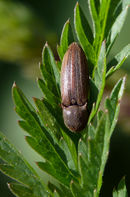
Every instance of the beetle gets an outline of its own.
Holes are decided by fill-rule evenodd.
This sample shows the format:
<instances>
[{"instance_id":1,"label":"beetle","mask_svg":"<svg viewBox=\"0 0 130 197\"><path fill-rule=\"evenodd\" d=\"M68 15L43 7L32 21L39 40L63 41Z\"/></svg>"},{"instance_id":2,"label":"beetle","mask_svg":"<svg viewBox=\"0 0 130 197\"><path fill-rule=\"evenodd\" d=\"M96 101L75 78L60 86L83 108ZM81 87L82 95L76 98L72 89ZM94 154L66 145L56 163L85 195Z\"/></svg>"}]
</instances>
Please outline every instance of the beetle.
<instances>
[{"instance_id":1,"label":"beetle","mask_svg":"<svg viewBox=\"0 0 130 197\"><path fill-rule=\"evenodd\" d=\"M76 42L73 42L73 43L69 45L68 49L65 54L62 62L61 73L61 96L62 100L61 107L62 105L64 123L69 130L73 132L78 132L84 129L86 125L87 121L87 101L88 97L89 81L89 77L87 60L83 50L82 49Z\"/></svg>"}]
</instances>

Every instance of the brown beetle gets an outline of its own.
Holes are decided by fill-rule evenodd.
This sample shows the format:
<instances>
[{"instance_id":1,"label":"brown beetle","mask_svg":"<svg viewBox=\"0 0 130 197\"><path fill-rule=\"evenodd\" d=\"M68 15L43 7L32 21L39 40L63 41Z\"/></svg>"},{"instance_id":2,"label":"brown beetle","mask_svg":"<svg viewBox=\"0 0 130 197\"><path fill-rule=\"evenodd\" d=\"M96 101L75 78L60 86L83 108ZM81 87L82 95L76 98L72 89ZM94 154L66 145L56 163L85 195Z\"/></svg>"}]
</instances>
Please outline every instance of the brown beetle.
<instances>
[{"instance_id":1,"label":"brown beetle","mask_svg":"<svg viewBox=\"0 0 130 197\"><path fill-rule=\"evenodd\" d=\"M87 108L88 88L88 84L89 78L87 62L84 52L78 44L74 42L69 47L67 51L64 56L62 64L61 73L61 92L62 102L63 114L64 122L66 126L70 130L74 132L82 131L85 127L87 122Z\"/></svg>"}]
</instances>

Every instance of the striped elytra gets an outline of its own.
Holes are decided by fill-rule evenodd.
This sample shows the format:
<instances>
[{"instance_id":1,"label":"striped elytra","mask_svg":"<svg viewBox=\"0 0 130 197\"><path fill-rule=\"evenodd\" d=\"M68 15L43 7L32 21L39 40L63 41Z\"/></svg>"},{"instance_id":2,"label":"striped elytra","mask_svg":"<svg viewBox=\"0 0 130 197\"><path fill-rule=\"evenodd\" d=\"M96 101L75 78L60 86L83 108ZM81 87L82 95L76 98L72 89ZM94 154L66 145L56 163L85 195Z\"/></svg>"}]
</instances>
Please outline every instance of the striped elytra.
<instances>
[{"instance_id":1,"label":"striped elytra","mask_svg":"<svg viewBox=\"0 0 130 197\"><path fill-rule=\"evenodd\" d=\"M62 102L63 116L64 122L66 126L70 130L74 132L82 131L85 127L87 122L87 100L88 96L89 80L88 67L86 58L84 53L81 47L75 42L73 42L69 47L67 51L64 56L62 64L61 73L61 94Z\"/></svg>"}]
</instances>

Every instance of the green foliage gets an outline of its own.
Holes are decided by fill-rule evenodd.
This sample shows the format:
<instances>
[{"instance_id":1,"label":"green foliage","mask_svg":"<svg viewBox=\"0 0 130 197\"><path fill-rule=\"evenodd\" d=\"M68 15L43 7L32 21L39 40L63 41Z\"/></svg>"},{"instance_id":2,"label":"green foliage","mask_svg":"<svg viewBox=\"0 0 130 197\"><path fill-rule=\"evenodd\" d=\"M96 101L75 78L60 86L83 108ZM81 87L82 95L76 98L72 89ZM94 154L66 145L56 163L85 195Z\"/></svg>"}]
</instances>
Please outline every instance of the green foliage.
<instances>
[{"instance_id":1,"label":"green foliage","mask_svg":"<svg viewBox=\"0 0 130 197\"><path fill-rule=\"evenodd\" d=\"M123 178L120 182L116 191L115 189L113 192L113 197L128 197L127 192L127 190L125 184L125 179Z\"/></svg>"},{"instance_id":2,"label":"green foliage","mask_svg":"<svg viewBox=\"0 0 130 197\"><path fill-rule=\"evenodd\" d=\"M45 196L45 197L49 196L49 195L44 184L40 179L36 173L28 163L23 157L9 142L0 132L0 157L3 159L4 163L1 163L0 166L0 170L6 174L7 175L11 177L16 181L10 184L9 183L9 187L14 194L16 194L16 196L31 196L31 195L35 197L38 196L40 197ZM18 182L18 183L16 182L17 180ZM29 195L24 195L27 194Z\"/></svg>"},{"instance_id":3,"label":"green foliage","mask_svg":"<svg viewBox=\"0 0 130 197\"><path fill-rule=\"evenodd\" d=\"M0 157L6 162L0 165L1 170L16 181L9 184L9 188L17 197L29 196L72 197L99 197L105 165L108 157L110 140L112 134L118 119L120 104L124 89L125 81L125 77L119 80L113 89L109 97L105 99L105 103L103 112L99 109L103 94L107 78L120 68L129 54L130 48L130 44L125 47L107 64L106 58L116 38L121 30L123 24L129 7L120 0L113 2L109 0L98 1L88 0L89 8L91 13L93 25L93 31L77 2L74 12L74 24L76 36L88 59L90 79L90 95L88 100L89 118L88 123L84 131L79 134L72 133L65 127L62 116L60 92L60 74L61 62L66 51L69 45L74 39L72 32L71 26L69 21L66 22L63 28L59 46L56 47L61 61L56 62L51 49L46 43L42 54L42 62L40 68L42 75L42 79L38 79L38 84L43 93L43 99L33 98L36 107L33 107L18 86L15 83L12 90L16 111L21 118L19 124L27 133L26 140L31 147L41 156L41 160L35 163L39 168L53 177L56 182L50 182L46 185L38 176L27 162L22 156L7 140L1 133L0 138ZM126 196L126 191L123 181L119 186L118 191L114 191L114 197L119 196ZM123 6L119 10L119 4Z\"/></svg>"}]
</instances>

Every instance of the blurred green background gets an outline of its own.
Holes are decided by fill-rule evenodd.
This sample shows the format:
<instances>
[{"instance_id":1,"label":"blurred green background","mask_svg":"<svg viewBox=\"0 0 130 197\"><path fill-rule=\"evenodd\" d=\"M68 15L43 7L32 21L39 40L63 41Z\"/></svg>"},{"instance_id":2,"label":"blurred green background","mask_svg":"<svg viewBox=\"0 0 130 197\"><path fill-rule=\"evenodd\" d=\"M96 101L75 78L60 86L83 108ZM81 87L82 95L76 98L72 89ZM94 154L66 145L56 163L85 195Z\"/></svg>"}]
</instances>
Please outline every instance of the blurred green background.
<instances>
[{"instance_id":1,"label":"blurred green background","mask_svg":"<svg viewBox=\"0 0 130 197\"><path fill-rule=\"evenodd\" d=\"M0 129L10 140L24 155L40 173L40 171L33 163L40 158L26 143L23 136L26 135L18 126L17 121L19 118L15 112L11 92L11 88L14 81L15 81L32 103L31 97L42 97L42 94L37 87L36 81L36 77L40 76L39 69L39 61L41 61L41 56L42 48L47 40L57 58L56 46L59 41L62 28L67 19L70 18L73 22L73 11L76 1L74 0L41 0L37 1L33 0L0 0ZM111 197L111 192L114 186L115 187L122 176L127 175L127 187L130 191L130 153L129 155L130 149L130 58L128 58L121 69L108 80L105 95L109 94L112 87L121 76L127 75L127 81L125 94L123 98L118 124L113 135L111 142L110 154L106 168L104 178L104 183L102 189L101 196ZM115 45L114 45L110 54L110 58L122 49L129 42L130 26L130 10L120 35L117 39ZM11 180L1 173L0 174L0 197L14 197L8 189L6 183ZM88 10L83 4L86 4L86 0L80 0L81 6L85 14L89 17ZM47 174L43 174L44 179L47 180L52 179Z\"/></svg>"}]
</instances>

